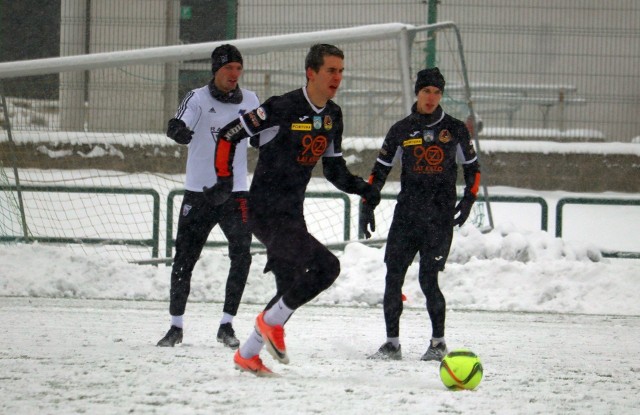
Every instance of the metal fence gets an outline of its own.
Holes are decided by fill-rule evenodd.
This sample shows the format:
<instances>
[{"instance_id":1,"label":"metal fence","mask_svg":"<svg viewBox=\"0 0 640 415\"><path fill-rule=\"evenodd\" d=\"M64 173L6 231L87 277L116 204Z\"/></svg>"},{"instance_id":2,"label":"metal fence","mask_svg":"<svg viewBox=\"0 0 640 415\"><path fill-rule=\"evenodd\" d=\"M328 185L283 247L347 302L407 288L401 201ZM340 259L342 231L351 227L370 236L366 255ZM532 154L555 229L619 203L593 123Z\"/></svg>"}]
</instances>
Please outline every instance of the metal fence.
<instances>
[{"instance_id":1,"label":"metal fence","mask_svg":"<svg viewBox=\"0 0 640 415\"><path fill-rule=\"evenodd\" d=\"M64 0L49 2L0 0L0 62L125 50L345 28L369 24L399 22L417 26L444 21L455 22L463 41L466 67L474 108L483 121L482 139L501 139L573 141L640 141L640 1L552 0L511 1L507 0L355 0L217 0ZM26 185L128 186L130 178L120 180L119 174L143 171L175 175L184 173L184 152L169 146L163 130L185 92L205 84L211 76L209 61L177 61L165 64L123 65L118 68L70 71L46 75L0 79L0 186L12 186L22 176ZM345 136L381 139L392 124L406 114L398 71L398 43L384 40L339 44L345 51L345 77L336 99L345 113ZM410 75L427 66L438 65L447 77L444 108L462 118L466 108L457 38L452 31L411 33ZM256 91L262 99L304 85L304 47L270 53L246 54L242 85ZM21 209L3 201L12 199L1 193L0 235L12 234L5 229ZM143 185L168 189L180 184L181 176L157 177ZM543 206L542 228L546 229L547 208ZM9 125L18 133L14 144Z\"/></svg>"}]
</instances>

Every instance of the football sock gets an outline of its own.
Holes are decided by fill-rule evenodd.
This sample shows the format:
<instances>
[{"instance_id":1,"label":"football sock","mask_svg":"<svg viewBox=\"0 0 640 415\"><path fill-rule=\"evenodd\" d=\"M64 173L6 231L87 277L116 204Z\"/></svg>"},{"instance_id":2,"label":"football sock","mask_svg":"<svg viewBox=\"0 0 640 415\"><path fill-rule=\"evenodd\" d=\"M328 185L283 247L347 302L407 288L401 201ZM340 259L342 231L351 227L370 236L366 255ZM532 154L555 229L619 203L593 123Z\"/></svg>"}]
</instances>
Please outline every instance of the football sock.
<instances>
[{"instance_id":1,"label":"football sock","mask_svg":"<svg viewBox=\"0 0 640 415\"><path fill-rule=\"evenodd\" d=\"M259 354L262 349L264 342L261 335L254 329L251 333L248 338L241 346L239 350L240 354L244 358L250 358L254 356Z\"/></svg>"},{"instance_id":2,"label":"football sock","mask_svg":"<svg viewBox=\"0 0 640 415\"><path fill-rule=\"evenodd\" d=\"M233 317L235 316L233 316L228 313L223 313L222 320L221 318L220 325L222 325L228 323L232 323Z\"/></svg>"},{"instance_id":3,"label":"football sock","mask_svg":"<svg viewBox=\"0 0 640 415\"><path fill-rule=\"evenodd\" d=\"M171 316L171 325L179 328L183 328L183 317L182 315L180 316Z\"/></svg>"},{"instance_id":4,"label":"football sock","mask_svg":"<svg viewBox=\"0 0 640 415\"><path fill-rule=\"evenodd\" d=\"M281 297L276 304L275 304L269 309L265 311L264 315L264 319L265 323L271 326L279 325L283 326L289 318L293 313L295 311L286 306L286 305Z\"/></svg>"},{"instance_id":5,"label":"football sock","mask_svg":"<svg viewBox=\"0 0 640 415\"><path fill-rule=\"evenodd\" d=\"M431 343L434 347L441 343L445 343L445 338L443 337L439 337L441 338L433 338L431 339Z\"/></svg>"},{"instance_id":6,"label":"football sock","mask_svg":"<svg viewBox=\"0 0 640 415\"><path fill-rule=\"evenodd\" d=\"M399 337L388 337L387 340L387 342L391 343L395 348L398 348L399 344L400 346Z\"/></svg>"}]
</instances>

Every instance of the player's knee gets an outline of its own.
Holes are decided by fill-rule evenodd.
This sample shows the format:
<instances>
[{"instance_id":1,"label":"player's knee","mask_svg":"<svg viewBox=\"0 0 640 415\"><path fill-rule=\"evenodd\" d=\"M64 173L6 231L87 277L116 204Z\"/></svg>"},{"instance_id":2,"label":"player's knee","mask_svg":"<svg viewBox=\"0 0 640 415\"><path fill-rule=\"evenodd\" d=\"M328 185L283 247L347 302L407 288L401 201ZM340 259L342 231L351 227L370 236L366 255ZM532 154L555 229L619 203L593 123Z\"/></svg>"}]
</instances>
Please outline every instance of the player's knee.
<instances>
[{"instance_id":1,"label":"player's knee","mask_svg":"<svg viewBox=\"0 0 640 415\"><path fill-rule=\"evenodd\" d=\"M387 274L385 281L385 298L394 299L397 297L400 298L402 294L402 279L394 276L394 274Z\"/></svg>"},{"instance_id":2,"label":"player's knee","mask_svg":"<svg viewBox=\"0 0 640 415\"><path fill-rule=\"evenodd\" d=\"M328 259L327 264L327 273L332 276L334 280L338 277L341 271L341 268L340 263L338 258L332 254Z\"/></svg>"},{"instance_id":3,"label":"player's knee","mask_svg":"<svg viewBox=\"0 0 640 415\"><path fill-rule=\"evenodd\" d=\"M339 259L334 255L329 253L320 261L309 268L309 272L315 274L318 279L322 289L325 289L332 285L338 277L341 271Z\"/></svg>"}]
</instances>

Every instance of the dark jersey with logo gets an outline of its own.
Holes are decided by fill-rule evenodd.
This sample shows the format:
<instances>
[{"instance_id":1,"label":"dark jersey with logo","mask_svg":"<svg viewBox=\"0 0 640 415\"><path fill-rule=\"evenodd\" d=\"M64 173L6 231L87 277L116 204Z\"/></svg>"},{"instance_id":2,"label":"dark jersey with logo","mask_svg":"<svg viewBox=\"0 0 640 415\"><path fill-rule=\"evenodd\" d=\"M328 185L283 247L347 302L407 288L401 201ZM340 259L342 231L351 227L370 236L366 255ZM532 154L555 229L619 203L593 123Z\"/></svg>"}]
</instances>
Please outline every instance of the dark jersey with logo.
<instances>
[{"instance_id":1,"label":"dark jersey with logo","mask_svg":"<svg viewBox=\"0 0 640 415\"><path fill-rule=\"evenodd\" d=\"M339 189L348 193L362 193L363 186L368 186L362 179L349 173L342 155L341 145L343 128L341 108L330 99L323 108L315 108L306 95L306 88L301 88L282 95L271 97L258 108L243 115L225 134L230 142L238 142L242 137L251 136L250 144L261 149L250 188L250 209L252 218L298 217L302 219L305 192L314 168L319 160L323 158L323 171L326 177ZM218 148L224 148L216 153L216 170L221 177L230 174L233 147L220 142Z\"/></svg>"},{"instance_id":2,"label":"dark jersey with logo","mask_svg":"<svg viewBox=\"0 0 640 415\"><path fill-rule=\"evenodd\" d=\"M467 187L476 195L479 170L479 163L467 129L463 122L445 113L440 107L432 114L420 114L415 112L393 125L387 133L372 174L373 183L381 189L396 157L401 160L401 190L398 196L398 206L410 205L415 212L428 212L432 214L443 214L449 209L447 216L453 217L456 197L456 184L458 163L462 164Z\"/></svg>"},{"instance_id":3,"label":"dark jersey with logo","mask_svg":"<svg viewBox=\"0 0 640 415\"><path fill-rule=\"evenodd\" d=\"M265 116L257 126L247 122L249 129L262 131L258 140L253 140L252 145L259 146L260 152L250 189L251 204L256 214L272 214L301 215L305 191L311 177L313 169L321 157L342 157L341 143L343 127L342 114L339 106L329 100L321 111L311 106L304 94L303 89L298 89L281 96L269 98L261 107Z\"/></svg>"}]
</instances>

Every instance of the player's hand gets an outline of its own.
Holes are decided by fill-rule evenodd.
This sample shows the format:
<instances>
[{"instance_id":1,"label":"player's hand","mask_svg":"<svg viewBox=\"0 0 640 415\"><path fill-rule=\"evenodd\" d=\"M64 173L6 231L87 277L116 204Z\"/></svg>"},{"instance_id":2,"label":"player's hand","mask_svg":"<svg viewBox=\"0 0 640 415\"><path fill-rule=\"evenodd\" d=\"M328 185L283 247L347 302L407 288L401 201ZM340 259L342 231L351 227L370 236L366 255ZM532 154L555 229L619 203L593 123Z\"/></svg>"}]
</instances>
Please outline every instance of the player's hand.
<instances>
[{"instance_id":1,"label":"player's hand","mask_svg":"<svg viewBox=\"0 0 640 415\"><path fill-rule=\"evenodd\" d=\"M365 236L366 240L372 237L370 232L375 232L375 218L374 207L371 206L366 202L363 199L360 203L359 218L359 233Z\"/></svg>"},{"instance_id":2,"label":"player's hand","mask_svg":"<svg viewBox=\"0 0 640 415\"><path fill-rule=\"evenodd\" d=\"M189 129L183 121L179 119L173 118L168 123L167 136L175 141L180 144L184 145L189 144L192 139L194 132Z\"/></svg>"},{"instance_id":3,"label":"player's hand","mask_svg":"<svg viewBox=\"0 0 640 415\"><path fill-rule=\"evenodd\" d=\"M459 215L454 218L453 225L455 226L457 225L462 226L466 221L470 214L473 205L475 201L475 197L470 193L465 192L465 194L458 204L456 206L454 212L454 216L459 213Z\"/></svg>"},{"instance_id":4,"label":"player's hand","mask_svg":"<svg viewBox=\"0 0 640 415\"><path fill-rule=\"evenodd\" d=\"M224 204L228 200L231 195L233 187L233 177L228 177L222 178L218 177L217 182L214 186L209 188L203 186L203 192L205 200L210 204L214 206L218 206Z\"/></svg>"},{"instance_id":5,"label":"player's hand","mask_svg":"<svg viewBox=\"0 0 640 415\"><path fill-rule=\"evenodd\" d=\"M361 195L364 199L364 203L368 205L373 210L380 203L381 197L380 191L376 187L371 185L367 183L367 185L364 189Z\"/></svg>"}]
</instances>

